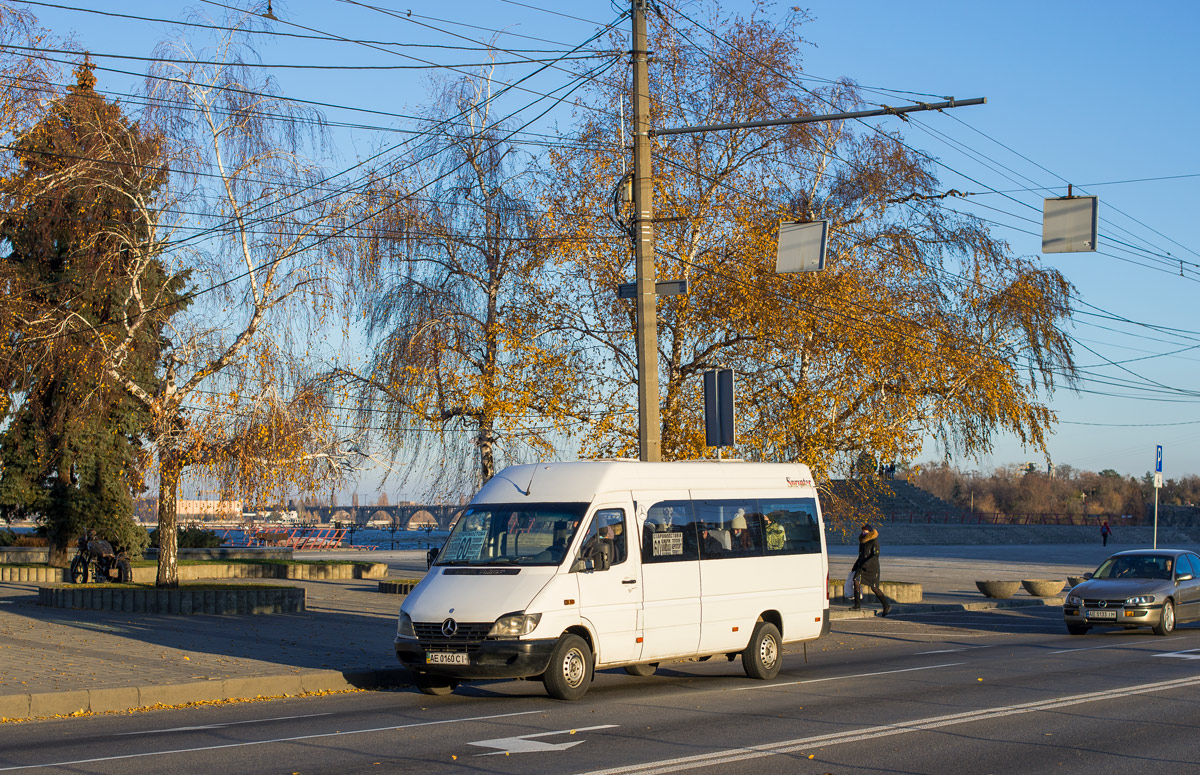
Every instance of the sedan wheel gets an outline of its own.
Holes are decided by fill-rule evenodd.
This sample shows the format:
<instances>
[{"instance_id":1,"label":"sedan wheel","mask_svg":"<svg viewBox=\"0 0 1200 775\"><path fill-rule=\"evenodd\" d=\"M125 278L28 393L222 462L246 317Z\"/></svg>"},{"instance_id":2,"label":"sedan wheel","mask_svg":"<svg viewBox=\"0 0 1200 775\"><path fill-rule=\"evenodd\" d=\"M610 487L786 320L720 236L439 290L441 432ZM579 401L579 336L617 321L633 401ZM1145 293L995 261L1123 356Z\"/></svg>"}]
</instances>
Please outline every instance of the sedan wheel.
<instances>
[{"instance_id":1,"label":"sedan wheel","mask_svg":"<svg viewBox=\"0 0 1200 775\"><path fill-rule=\"evenodd\" d=\"M1152 629L1156 635L1164 636L1169 634L1174 631L1176 622L1173 601L1168 599L1164 602L1161 614L1160 623Z\"/></svg>"}]
</instances>

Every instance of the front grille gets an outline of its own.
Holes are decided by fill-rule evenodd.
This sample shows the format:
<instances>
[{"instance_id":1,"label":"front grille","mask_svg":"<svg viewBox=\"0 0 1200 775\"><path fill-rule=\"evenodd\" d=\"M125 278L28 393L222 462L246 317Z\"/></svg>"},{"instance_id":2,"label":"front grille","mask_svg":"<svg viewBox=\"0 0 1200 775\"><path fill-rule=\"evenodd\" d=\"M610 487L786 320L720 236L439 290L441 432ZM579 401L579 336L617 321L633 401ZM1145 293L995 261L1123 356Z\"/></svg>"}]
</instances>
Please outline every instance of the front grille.
<instances>
[{"instance_id":1,"label":"front grille","mask_svg":"<svg viewBox=\"0 0 1200 775\"><path fill-rule=\"evenodd\" d=\"M455 634L449 638L442 634L442 622L433 623L414 622L414 629L422 649L459 653L470 653L477 650L493 626L492 622L478 623L459 622Z\"/></svg>"},{"instance_id":2,"label":"front grille","mask_svg":"<svg viewBox=\"0 0 1200 775\"><path fill-rule=\"evenodd\" d=\"M1124 598L1116 600L1105 600L1106 606L1104 607L1113 608L1118 608L1124 605ZM1101 608L1099 600L1092 600L1084 599L1084 606L1088 608Z\"/></svg>"}]
</instances>

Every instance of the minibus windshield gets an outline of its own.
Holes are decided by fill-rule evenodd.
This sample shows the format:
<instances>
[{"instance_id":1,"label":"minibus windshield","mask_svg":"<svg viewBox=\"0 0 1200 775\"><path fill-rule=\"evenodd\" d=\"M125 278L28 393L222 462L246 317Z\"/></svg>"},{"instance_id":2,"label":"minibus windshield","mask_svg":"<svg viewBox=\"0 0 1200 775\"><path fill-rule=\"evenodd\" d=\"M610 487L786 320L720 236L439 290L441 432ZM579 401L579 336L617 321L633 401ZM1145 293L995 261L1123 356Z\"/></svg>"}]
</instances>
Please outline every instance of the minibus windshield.
<instances>
[{"instance_id":1,"label":"minibus windshield","mask_svg":"<svg viewBox=\"0 0 1200 775\"><path fill-rule=\"evenodd\" d=\"M556 566L562 562L586 511L587 503L522 503L518 504L479 504L469 507L458 520L435 562L435 566L484 565L505 565Z\"/></svg>"}]
</instances>

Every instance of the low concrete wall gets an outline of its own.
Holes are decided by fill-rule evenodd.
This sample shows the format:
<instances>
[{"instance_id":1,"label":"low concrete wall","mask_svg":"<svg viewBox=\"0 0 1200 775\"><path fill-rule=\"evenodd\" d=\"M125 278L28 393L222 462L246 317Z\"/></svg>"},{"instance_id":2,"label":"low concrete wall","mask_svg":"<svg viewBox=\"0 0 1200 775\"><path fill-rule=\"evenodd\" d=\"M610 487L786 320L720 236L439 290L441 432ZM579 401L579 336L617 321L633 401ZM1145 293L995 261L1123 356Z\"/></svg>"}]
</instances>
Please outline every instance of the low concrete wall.
<instances>
[{"instance_id":1,"label":"low concrete wall","mask_svg":"<svg viewBox=\"0 0 1200 775\"><path fill-rule=\"evenodd\" d=\"M184 560L259 559L288 560L293 559L293 552L292 548L267 547L219 547L215 548L194 548L180 549L178 553L179 559ZM146 559L157 560L158 556L158 548L148 548L144 554Z\"/></svg>"},{"instance_id":2,"label":"low concrete wall","mask_svg":"<svg viewBox=\"0 0 1200 775\"><path fill-rule=\"evenodd\" d=\"M891 601L897 603L920 603L923 599L923 589L921 583L907 582L881 581L880 587L886 597ZM830 579L828 583L828 592L830 600L839 599L851 600L853 596L847 597L844 593L845 579ZM864 587L864 598L873 596L869 589Z\"/></svg>"},{"instance_id":3,"label":"low concrete wall","mask_svg":"<svg viewBox=\"0 0 1200 775\"><path fill-rule=\"evenodd\" d=\"M44 547L0 547L0 564L45 564L48 560L48 549Z\"/></svg>"},{"instance_id":4,"label":"low concrete wall","mask_svg":"<svg viewBox=\"0 0 1200 775\"><path fill-rule=\"evenodd\" d=\"M886 521L877 526L880 533L879 540L886 553L886 546L937 545L1007 545L1030 544L1094 544L1098 546L1102 543L1098 528L1093 526L1051 525L977 525L897 522L892 524ZM1117 525L1107 545L1114 552L1124 549L1150 547L1153 541L1153 527L1127 527ZM1160 524L1158 534L1158 546L1188 548L1200 545L1200 527L1164 526ZM858 541L857 528L845 536L836 531L827 531L827 544L857 545Z\"/></svg>"},{"instance_id":5,"label":"low concrete wall","mask_svg":"<svg viewBox=\"0 0 1200 775\"><path fill-rule=\"evenodd\" d=\"M305 610L305 590L299 587L247 588L232 590L194 589L183 587L174 589L134 588L95 585L62 585L40 588L38 604L53 607L141 613L185 614L252 614L293 613Z\"/></svg>"}]
</instances>

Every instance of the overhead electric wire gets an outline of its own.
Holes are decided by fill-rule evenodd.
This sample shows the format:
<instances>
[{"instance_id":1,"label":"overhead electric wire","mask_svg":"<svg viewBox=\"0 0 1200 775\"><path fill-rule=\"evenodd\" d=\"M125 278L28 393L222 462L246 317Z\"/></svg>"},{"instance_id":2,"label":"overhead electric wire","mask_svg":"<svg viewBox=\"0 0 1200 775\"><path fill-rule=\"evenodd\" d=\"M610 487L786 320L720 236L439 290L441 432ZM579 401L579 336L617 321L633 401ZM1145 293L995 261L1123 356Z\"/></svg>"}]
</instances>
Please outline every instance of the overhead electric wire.
<instances>
[{"instance_id":1,"label":"overhead electric wire","mask_svg":"<svg viewBox=\"0 0 1200 775\"><path fill-rule=\"evenodd\" d=\"M492 47L481 46L473 47L457 46L441 44L404 42L364 39L349 39L324 35L296 33L270 29L250 29L238 30L250 34L341 43L362 43L380 46L480 51L492 50ZM127 14L31 0L20 0L22 4L145 22L158 23L212 30L233 31L233 29L225 25L210 24L176 19L169 19ZM522 53L560 53L566 49L516 49L505 47L510 52L520 51Z\"/></svg>"},{"instance_id":2,"label":"overhead electric wire","mask_svg":"<svg viewBox=\"0 0 1200 775\"><path fill-rule=\"evenodd\" d=\"M332 234L320 236L304 247L261 263L224 281L190 292L171 302L142 311L143 315L165 308L179 305L244 278L257 271L267 268L283 261L300 252L309 250L360 225L364 222L378 216L391 205L388 205L350 224L336 229ZM520 129L538 120L579 88L587 81L581 78L569 89L566 95L556 101L539 115L528 121ZM452 174L468 164L467 160L425 184L411 193L418 193L432 185L437 181ZM59 334L32 339L31 342L50 341L81 333L77 331L67 331ZM599 67L603 68L612 67L616 62L609 62Z\"/></svg>"}]
</instances>

